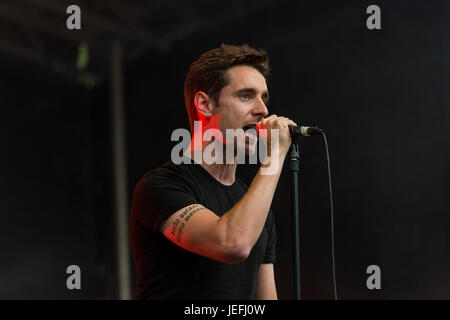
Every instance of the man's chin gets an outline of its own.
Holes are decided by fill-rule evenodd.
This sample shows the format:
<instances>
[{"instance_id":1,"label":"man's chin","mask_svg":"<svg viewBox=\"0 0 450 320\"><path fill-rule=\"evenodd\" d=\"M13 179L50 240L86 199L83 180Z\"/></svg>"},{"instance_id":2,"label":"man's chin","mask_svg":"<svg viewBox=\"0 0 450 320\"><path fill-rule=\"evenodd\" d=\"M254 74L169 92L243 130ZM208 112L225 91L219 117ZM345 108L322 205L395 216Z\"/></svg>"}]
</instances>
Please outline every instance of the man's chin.
<instances>
[{"instance_id":1,"label":"man's chin","mask_svg":"<svg viewBox=\"0 0 450 320\"><path fill-rule=\"evenodd\" d=\"M240 164L247 163L249 159L247 158L254 156L254 153L257 152L257 142L251 141L251 142L247 139L245 143L237 143L236 147L235 148L235 155L238 156L238 164Z\"/></svg>"},{"instance_id":2,"label":"man's chin","mask_svg":"<svg viewBox=\"0 0 450 320\"><path fill-rule=\"evenodd\" d=\"M256 148L257 144L256 143L254 144L249 144L248 141L245 145L244 152L245 150L245 155L246 157L251 156L256 152Z\"/></svg>"}]
</instances>

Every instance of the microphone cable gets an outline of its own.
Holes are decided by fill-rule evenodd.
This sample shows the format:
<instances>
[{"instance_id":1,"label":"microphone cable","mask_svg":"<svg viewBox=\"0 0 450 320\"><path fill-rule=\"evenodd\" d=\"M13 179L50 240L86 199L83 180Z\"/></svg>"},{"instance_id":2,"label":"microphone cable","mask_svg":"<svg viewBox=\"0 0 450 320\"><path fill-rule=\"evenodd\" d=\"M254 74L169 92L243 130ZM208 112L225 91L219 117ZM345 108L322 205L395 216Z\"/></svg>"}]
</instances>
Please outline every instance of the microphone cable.
<instances>
[{"instance_id":1,"label":"microphone cable","mask_svg":"<svg viewBox=\"0 0 450 320\"><path fill-rule=\"evenodd\" d=\"M328 146L326 136L323 130L321 130L322 135L324 140L326 151L328 170L329 193L330 197L330 205L331 227L331 240L332 262L332 272L333 280L334 296L334 300L338 300L337 291L336 281L335 260L334 237L334 216L333 199L332 188L331 177L330 162Z\"/></svg>"}]
</instances>

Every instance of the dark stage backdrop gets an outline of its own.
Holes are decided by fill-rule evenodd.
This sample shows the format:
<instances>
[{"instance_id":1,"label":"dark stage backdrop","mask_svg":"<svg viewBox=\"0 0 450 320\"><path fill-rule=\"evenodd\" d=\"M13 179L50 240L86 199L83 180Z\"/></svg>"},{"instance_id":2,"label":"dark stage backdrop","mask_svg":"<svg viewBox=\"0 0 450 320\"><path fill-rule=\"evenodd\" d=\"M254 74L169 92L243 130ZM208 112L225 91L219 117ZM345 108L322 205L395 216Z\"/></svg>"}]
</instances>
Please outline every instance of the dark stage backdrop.
<instances>
[{"instance_id":1,"label":"dark stage backdrop","mask_svg":"<svg viewBox=\"0 0 450 320\"><path fill-rule=\"evenodd\" d=\"M172 130L188 127L183 94L184 79L190 64L202 53L221 44L247 44L268 51L272 70L268 85L271 97L269 112L290 117L300 124L319 126L325 130L329 141L334 199L336 275L339 299L450 299L450 32L450 3L446 1L405 1L377 2L381 9L381 30L368 30L366 25L368 1L355 1L344 4L309 5L285 1L276 1L254 12L198 32L177 42L165 53L149 51L138 59L125 61L124 68L129 199L135 185L145 172L170 159ZM1 161L5 177L0 182L4 221L1 225L1 249L4 257L0 267L0 298L116 298L117 292L111 171L111 153L108 82L88 91L35 65L5 57L0 67L0 103L7 116L1 118L1 140L6 149ZM325 148L321 137L301 138L300 200L301 268L302 298L307 299L333 299L330 235L330 211ZM293 299L291 246L290 181L286 166L273 201L278 238L275 270L279 299ZM83 271L83 291L67 291L65 266L79 264ZM370 290L366 287L367 269L371 264L381 267L381 290ZM248 184L258 169L254 166L239 166L238 173Z\"/></svg>"}]
</instances>

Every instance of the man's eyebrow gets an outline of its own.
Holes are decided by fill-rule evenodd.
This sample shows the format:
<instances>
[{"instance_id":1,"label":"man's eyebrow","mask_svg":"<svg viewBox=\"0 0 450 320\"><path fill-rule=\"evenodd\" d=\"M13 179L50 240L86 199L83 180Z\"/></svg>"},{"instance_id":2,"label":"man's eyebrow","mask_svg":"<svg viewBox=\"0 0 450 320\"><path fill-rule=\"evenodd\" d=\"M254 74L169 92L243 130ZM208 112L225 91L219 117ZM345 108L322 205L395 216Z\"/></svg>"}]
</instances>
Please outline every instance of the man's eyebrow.
<instances>
[{"instance_id":1,"label":"man's eyebrow","mask_svg":"<svg viewBox=\"0 0 450 320\"><path fill-rule=\"evenodd\" d=\"M235 94L238 95L246 93L256 94L257 92L257 90L253 88L243 88L241 89L236 91ZM269 95L268 91L264 91L261 96L266 102L269 100Z\"/></svg>"}]
</instances>

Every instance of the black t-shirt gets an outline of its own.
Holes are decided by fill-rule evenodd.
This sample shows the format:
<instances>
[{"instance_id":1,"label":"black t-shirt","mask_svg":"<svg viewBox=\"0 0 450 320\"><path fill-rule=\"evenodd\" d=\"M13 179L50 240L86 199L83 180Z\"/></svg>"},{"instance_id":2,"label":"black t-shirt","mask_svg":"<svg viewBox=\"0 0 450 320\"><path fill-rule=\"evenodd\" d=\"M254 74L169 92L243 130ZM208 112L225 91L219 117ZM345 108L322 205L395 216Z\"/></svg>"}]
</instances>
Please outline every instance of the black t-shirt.
<instances>
[{"instance_id":1,"label":"black t-shirt","mask_svg":"<svg viewBox=\"0 0 450 320\"><path fill-rule=\"evenodd\" d=\"M159 225L172 214L186 206L197 203L209 209L220 217L239 201L247 190L247 186L236 177L235 183L229 186L223 185L214 178L199 164L182 164L178 165L168 162L157 169L147 172L136 186L133 194L130 221L130 230L131 246L138 278L138 299L253 299L257 276L261 263L275 263L276 234L272 211L269 211L265 226L257 242L246 260L236 264L225 264L190 252L174 244L158 231Z\"/></svg>"}]
</instances>

